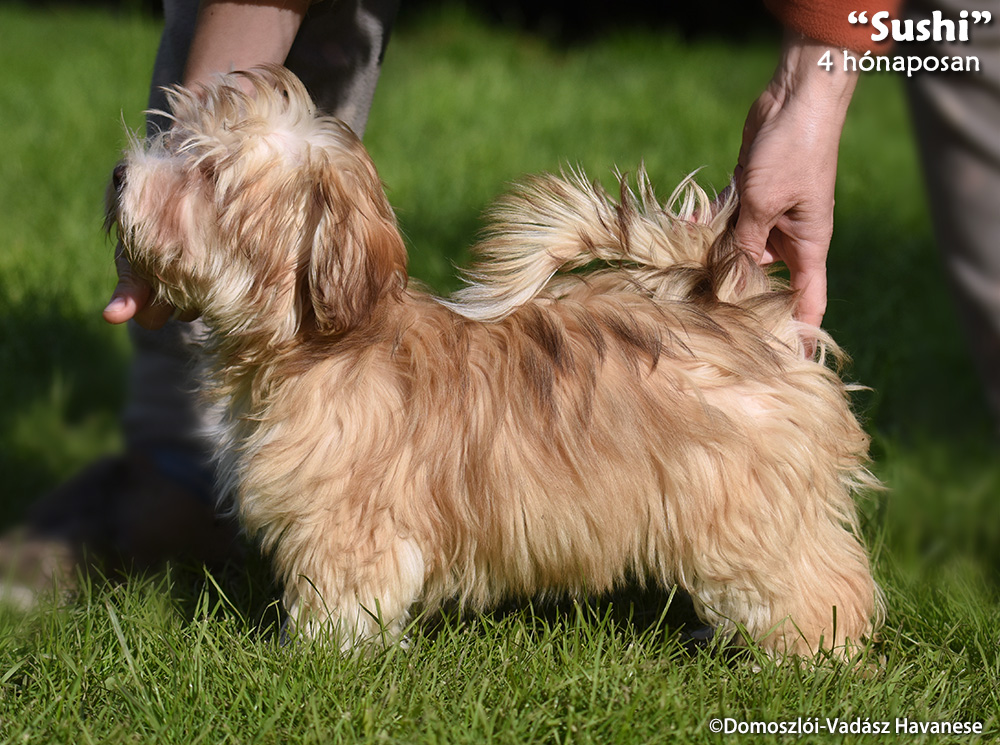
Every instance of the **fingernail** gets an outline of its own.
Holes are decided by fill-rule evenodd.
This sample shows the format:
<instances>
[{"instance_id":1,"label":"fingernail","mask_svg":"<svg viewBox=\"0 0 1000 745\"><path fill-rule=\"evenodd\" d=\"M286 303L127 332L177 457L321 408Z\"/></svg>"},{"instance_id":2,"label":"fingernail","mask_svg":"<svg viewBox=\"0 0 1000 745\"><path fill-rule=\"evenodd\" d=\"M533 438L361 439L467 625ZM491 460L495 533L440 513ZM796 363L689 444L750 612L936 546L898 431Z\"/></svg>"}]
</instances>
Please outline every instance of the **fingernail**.
<instances>
[{"instance_id":1,"label":"fingernail","mask_svg":"<svg viewBox=\"0 0 1000 745\"><path fill-rule=\"evenodd\" d=\"M123 310L126 304L124 298L116 296L112 298L104 310L113 312Z\"/></svg>"}]
</instances>

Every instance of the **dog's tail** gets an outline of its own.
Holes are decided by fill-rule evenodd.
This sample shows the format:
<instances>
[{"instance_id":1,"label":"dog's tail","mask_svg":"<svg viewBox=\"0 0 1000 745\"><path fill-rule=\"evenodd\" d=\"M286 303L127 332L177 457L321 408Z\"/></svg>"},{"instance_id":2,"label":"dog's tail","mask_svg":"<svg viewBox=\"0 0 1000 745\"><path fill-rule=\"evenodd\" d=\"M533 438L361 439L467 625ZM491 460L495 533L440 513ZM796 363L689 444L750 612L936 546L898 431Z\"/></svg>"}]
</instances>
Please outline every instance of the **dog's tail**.
<instances>
[{"instance_id":1,"label":"dog's tail","mask_svg":"<svg viewBox=\"0 0 1000 745\"><path fill-rule=\"evenodd\" d=\"M468 285L444 303L465 317L485 321L502 319L545 289L554 275L597 264L612 265L630 278L636 286L660 297L688 298L698 282L704 286L707 266L714 265L708 288L718 300L731 301L767 290L766 276L760 269L737 266L754 263L724 237L737 203L734 192L714 200L688 176L662 206L656 198L644 168L639 167L634 190L625 177L619 176L621 197L617 202L598 184L589 182L582 172L535 177L523 184L491 210L492 224L485 239L476 248L478 263L464 275ZM688 268L690 282L683 281L684 270Z\"/></svg>"}]
</instances>

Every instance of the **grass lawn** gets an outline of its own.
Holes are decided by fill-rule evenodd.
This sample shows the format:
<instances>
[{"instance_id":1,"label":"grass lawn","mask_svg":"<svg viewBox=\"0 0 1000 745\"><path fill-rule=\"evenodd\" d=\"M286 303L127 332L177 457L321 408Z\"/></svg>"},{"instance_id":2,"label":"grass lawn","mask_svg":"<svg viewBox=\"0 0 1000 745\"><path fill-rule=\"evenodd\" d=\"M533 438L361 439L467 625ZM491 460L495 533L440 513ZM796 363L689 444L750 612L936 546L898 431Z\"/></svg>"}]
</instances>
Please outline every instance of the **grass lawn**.
<instances>
[{"instance_id":1,"label":"grass lawn","mask_svg":"<svg viewBox=\"0 0 1000 745\"><path fill-rule=\"evenodd\" d=\"M851 742L995 742L1000 732L1000 587L1000 466L988 416L962 342L930 233L899 80L870 74L860 84L842 144L827 326L855 359L849 376L873 388L857 400L873 440L874 469L890 490L864 499L865 528L890 607L877 670L862 674L835 665L777 666L751 652L736 655L687 648L677 630L690 616L682 600L658 593L625 593L590 603L511 607L485 617L448 616L416 630L411 645L352 660L318 649L275 645L276 595L260 565L217 578L184 569L114 587L94 586L69 605L29 614L0 610L0 742L570 742L621 743L723 741L709 730L714 716L739 721L891 721L980 721L987 735L943 739L927 735L857 736ZM630 33L567 49L485 25L454 11L409 22L393 38L366 138L410 243L413 273L445 292L455 285L453 262L461 262L488 202L521 174L576 164L609 183L615 166L632 171L642 160L665 196L686 173L702 166L701 182L720 190L728 182L746 110L771 73L777 51L771 42L686 41L668 33ZM0 373L0 526L12 525L30 500L93 458L121 446L116 426L129 350L124 330L103 325L99 312L114 282L110 245L101 233L103 188L123 141L122 121L138 129L158 33L156 21L107 11L0 5ZM841 742L841 735L744 737L751 742Z\"/></svg>"}]
</instances>

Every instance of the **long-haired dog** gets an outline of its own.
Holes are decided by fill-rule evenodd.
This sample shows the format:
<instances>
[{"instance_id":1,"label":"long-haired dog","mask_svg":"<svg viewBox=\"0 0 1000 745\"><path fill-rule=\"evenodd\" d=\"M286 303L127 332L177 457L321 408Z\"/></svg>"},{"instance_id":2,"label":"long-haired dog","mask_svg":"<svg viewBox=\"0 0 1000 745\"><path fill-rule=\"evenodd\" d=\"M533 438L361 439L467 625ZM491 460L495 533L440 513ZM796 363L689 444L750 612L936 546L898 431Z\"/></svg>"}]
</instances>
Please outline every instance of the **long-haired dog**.
<instances>
[{"instance_id":1,"label":"long-haired dog","mask_svg":"<svg viewBox=\"0 0 1000 745\"><path fill-rule=\"evenodd\" d=\"M451 598L478 609L511 596L607 591L631 576L685 588L702 617L725 633L753 639L777 655L847 647L874 634L883 607L858 530L853 491L874 481L864 468L868 439L851 412L846 386L821 360L832 341L792 320L795 296L735 247L726 228L736 203L714 209L705 193L688 181L661 207L640 170L637 190L624 185L618 202L578 174L534 178L499 205L468 286L447 302L414 288L407 279L405 247L375 167L356 136L341 122L318 114L299 80L281 68L228 75L201 90L171 90L172 128L130 148L118 170L110 208L128 259L154 285L159 297L182 309L200 311L207 328L207 393L222 412L216 442L223 487L233 495L244 526L272 557L289 617L303 634L330 634L344 648L403 632L413 607L430 609ZM818 360L805 352L815 342L822 348Z\"/></svg>"}]
</instances>

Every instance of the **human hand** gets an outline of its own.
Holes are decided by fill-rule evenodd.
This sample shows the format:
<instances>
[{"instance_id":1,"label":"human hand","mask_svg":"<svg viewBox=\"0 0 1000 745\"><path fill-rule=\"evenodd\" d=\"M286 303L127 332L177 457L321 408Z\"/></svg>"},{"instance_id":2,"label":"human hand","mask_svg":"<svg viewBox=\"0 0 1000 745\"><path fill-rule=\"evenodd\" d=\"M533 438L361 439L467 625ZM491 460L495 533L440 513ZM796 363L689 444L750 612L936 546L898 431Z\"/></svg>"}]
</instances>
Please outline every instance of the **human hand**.
<instances>
[{"instance_id":1,"label":"human hand","mask_svg":"<svg viewBox=\"0 0 1000 745\"><path fill-rule=\"evenodd\" d=\"M115 263L118 276L118 281L110 300L103 312L104 319L109 323L118 324L134 319L139 325L152 330L160 328L176 315L176 310L173 306L154 298L153 289L149 282L137 273L124 256L120 241L115 251ZM185 312L177 315L178 320L190 321L197 317L196 313Z\"/></svg>"},{"instance_id":2,"label":"human hand","mask_svg":"<svg viewBox=\"0 0 1000 745\"><path fill-rule=\"evenodd\" d=\"M786 39L780 63L766 89L751 107L743 131L743 141L733 179L741 199L735 231L736 243L763 265L783 260L789 270L792 288L800 293L796 313L799 320L819 327L825 312L827 295L826 260L833 229L834 192L839 140L858 74L838 69L836 63L828 70L818 63L831 47L800 36Z\"/></svg>"}]
</instances>

